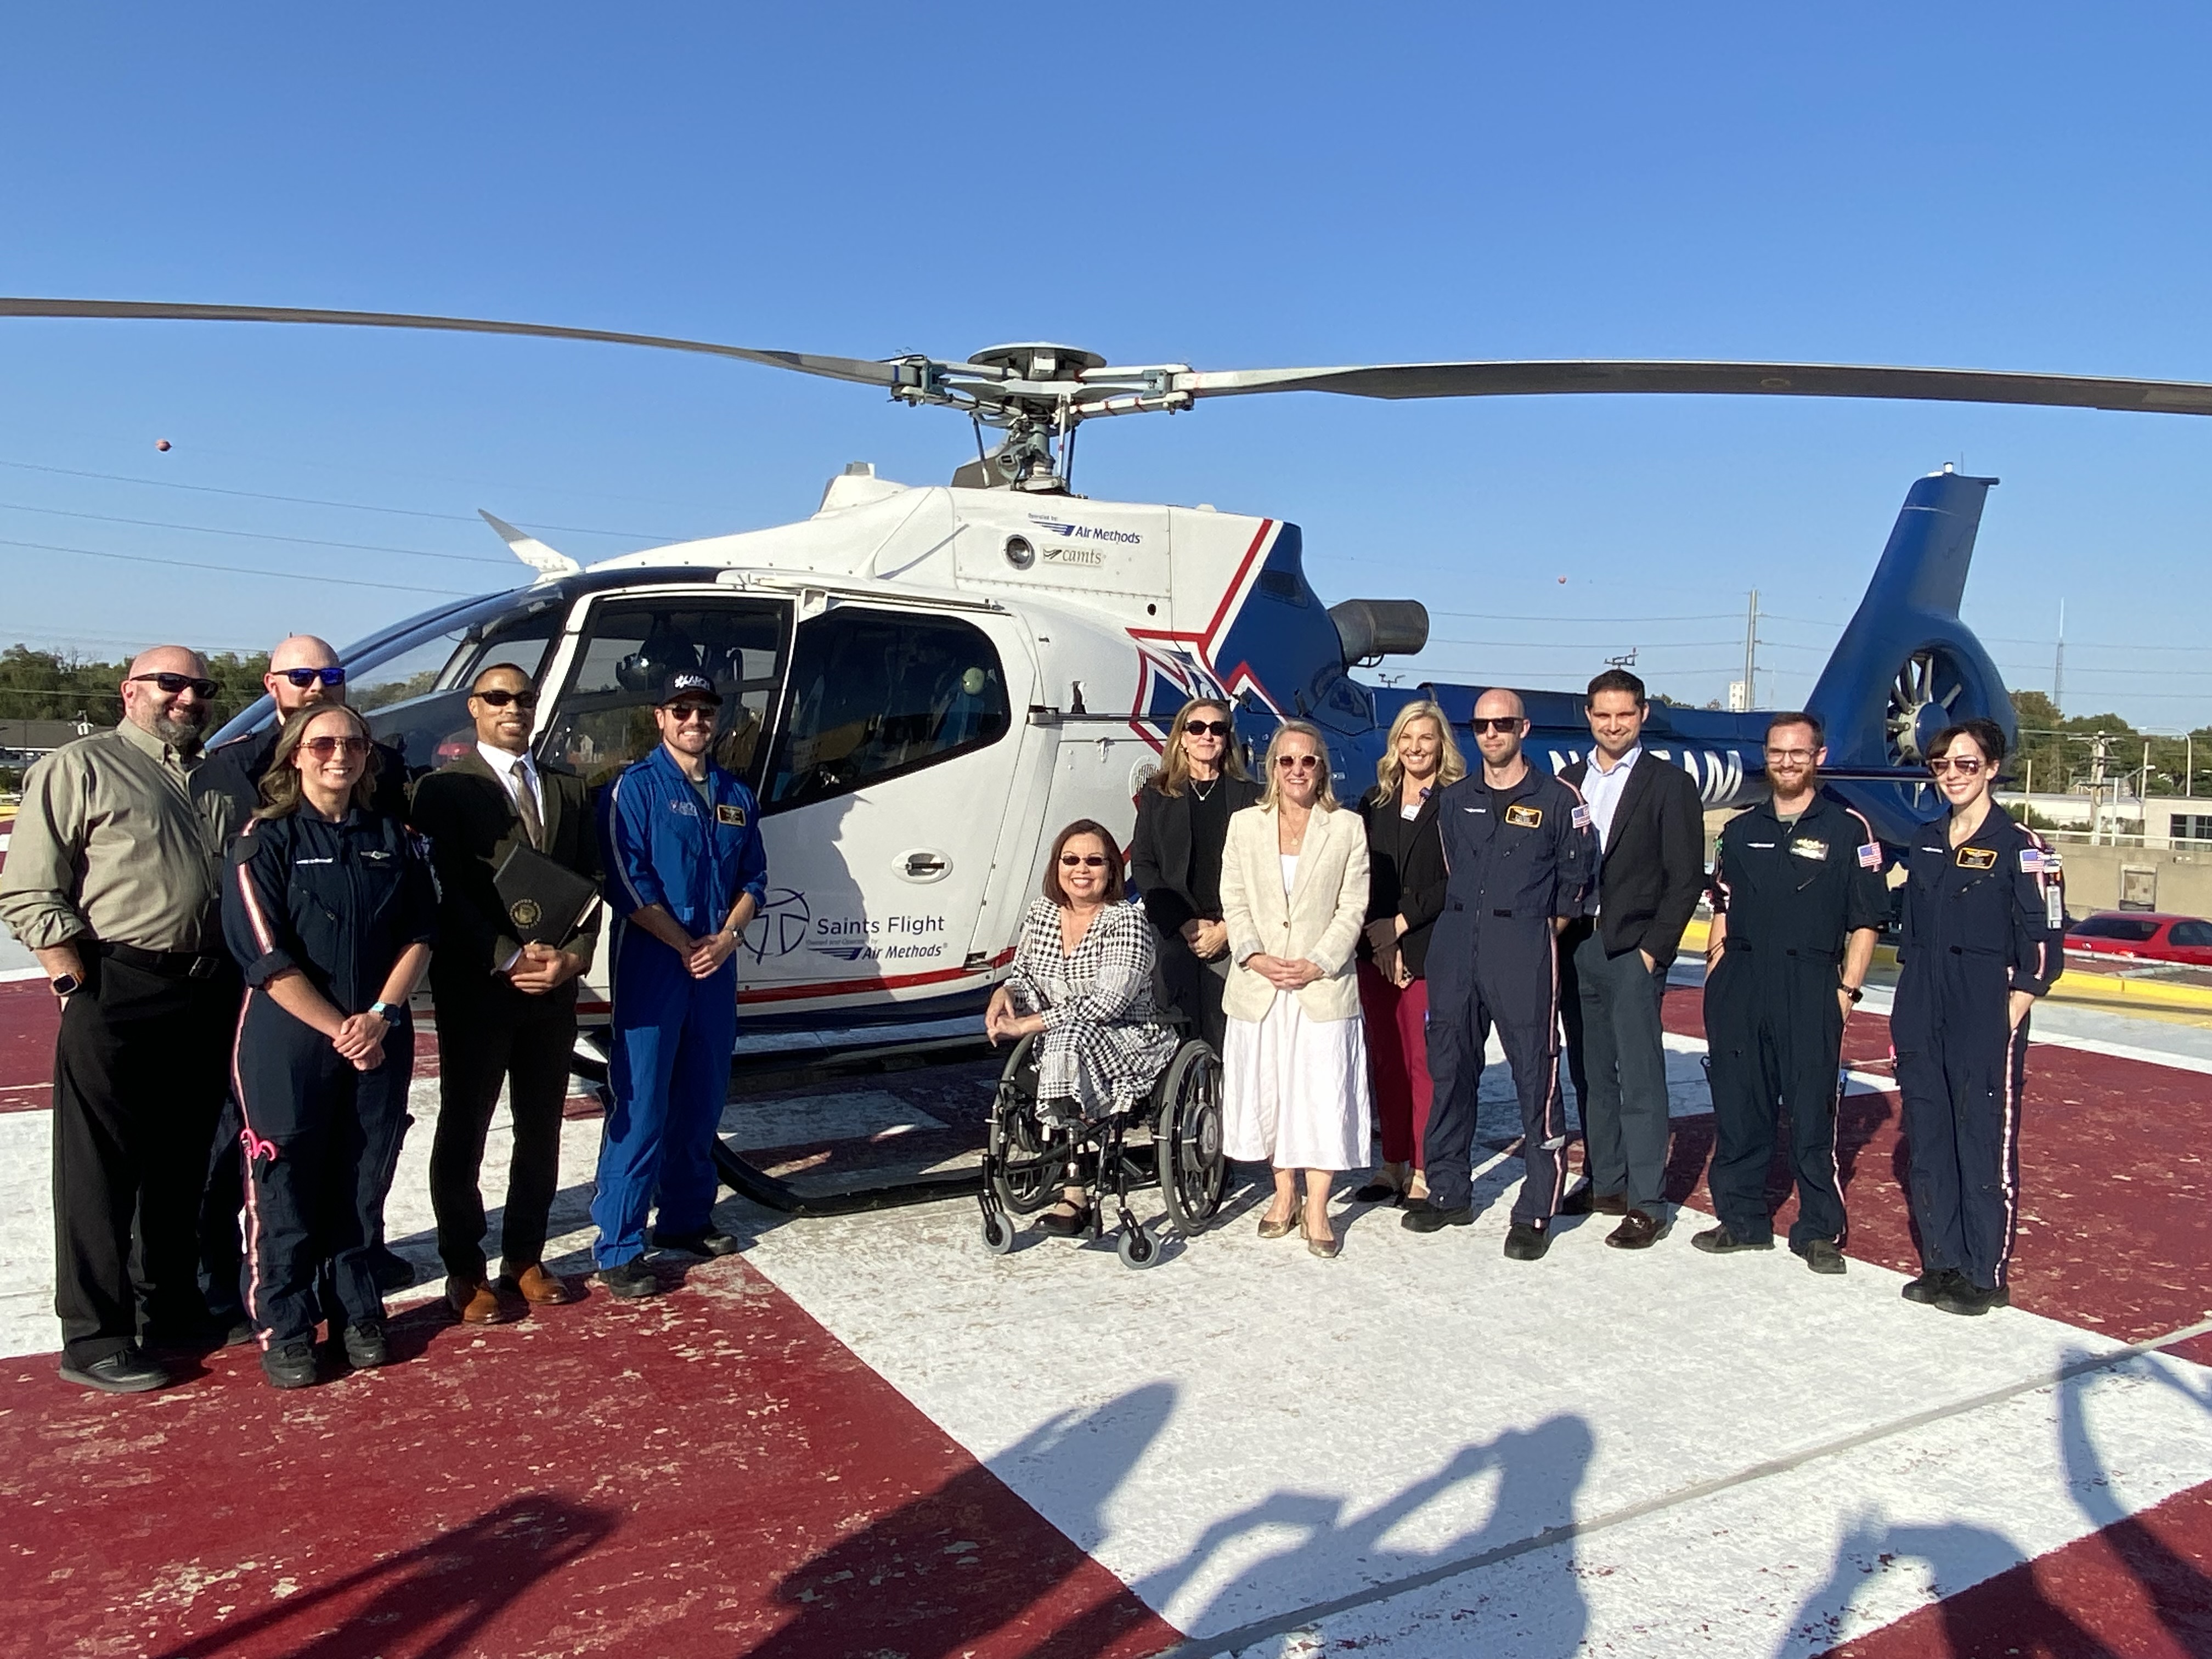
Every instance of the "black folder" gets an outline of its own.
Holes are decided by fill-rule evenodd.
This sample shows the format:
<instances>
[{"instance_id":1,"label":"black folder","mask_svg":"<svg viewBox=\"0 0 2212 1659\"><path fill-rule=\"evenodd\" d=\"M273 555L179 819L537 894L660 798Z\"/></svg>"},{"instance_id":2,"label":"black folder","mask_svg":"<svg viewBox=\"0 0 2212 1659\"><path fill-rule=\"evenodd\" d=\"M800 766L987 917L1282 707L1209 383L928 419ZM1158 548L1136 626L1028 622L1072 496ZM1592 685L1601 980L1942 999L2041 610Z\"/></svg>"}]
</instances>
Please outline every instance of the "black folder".
<instances>
[{"instance_id":1,"label":"black folder","mask_svg":"<svg viewBox=\"0 0 2212 1659\"><path fill-rule=\"evenodd\" d=\"M558 946L567 942L599 896L598 884L519 841L507 854L495 877L495 886L516 939L522 944L541 943Z\"/></svg>"}]
</instances>

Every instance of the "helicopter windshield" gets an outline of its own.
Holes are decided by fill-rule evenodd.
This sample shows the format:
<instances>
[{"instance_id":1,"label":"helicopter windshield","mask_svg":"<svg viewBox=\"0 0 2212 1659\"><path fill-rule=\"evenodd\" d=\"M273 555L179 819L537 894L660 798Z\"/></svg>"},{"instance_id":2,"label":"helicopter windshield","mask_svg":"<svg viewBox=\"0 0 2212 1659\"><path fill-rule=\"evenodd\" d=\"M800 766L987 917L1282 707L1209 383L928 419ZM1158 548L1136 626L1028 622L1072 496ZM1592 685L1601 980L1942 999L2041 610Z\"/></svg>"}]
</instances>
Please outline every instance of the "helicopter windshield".
<instances>
[{"instance_id":1,"label":"helicopter windshield","mask_svg":"<svg viewBox=\"0 0 2212 1659\"><path fill-rule=\"evenodd\" d=\"M537 681L566 611L558 597L544 595L520 606L512 599L444 618L423 629L398 635L381 647L348 660L349 702L366 715L374 737L400 750L410 770L438 766L465 750L474 742L474 727L466 708L467 685L483 667L510 663Z\"/></svg>"}]
</instances>

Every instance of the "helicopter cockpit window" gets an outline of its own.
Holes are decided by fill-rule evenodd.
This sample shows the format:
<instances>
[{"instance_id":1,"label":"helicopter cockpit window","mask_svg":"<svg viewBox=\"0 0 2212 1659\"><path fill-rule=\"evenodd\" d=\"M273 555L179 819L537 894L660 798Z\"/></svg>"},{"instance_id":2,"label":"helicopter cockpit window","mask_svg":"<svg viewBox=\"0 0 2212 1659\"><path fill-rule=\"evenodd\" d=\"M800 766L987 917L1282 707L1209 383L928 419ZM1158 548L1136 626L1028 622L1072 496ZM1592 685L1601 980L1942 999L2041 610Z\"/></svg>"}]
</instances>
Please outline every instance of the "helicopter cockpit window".
<instances>
[{"instance_id":1,"label":"helicopter cockpit window","mask_svg":"<svg viewBox=\"0 0 2212 1659\"><path fill-rule=\"evenodd\" d=\"M537 679L562 619L562 608L556 604L416 640L398 641L394 653L373 661L349 663L348 701L366 715L374 737L400 749L411 771L434 768L465 751L474 742L473 726L466 708L466 687L483 666L510 662Z\"/></svg>"},{"instance_id":2,"label":"helicopter cockpit window","mask_svg":"<svg viewBox=\"0 0 2212 1659\"><path fill-rule=\"evenodd\" d=\"M713 753L718 764L754 782L765 720L781 685L789 607L781 601L684 596L610 600L592 610L589 631L539 752L573 767L595 788L659 744L652 712L657 690L668 674L681 670L704 673L723 697Z\"/></svg>"},{"instance_id":3,"label":"helicopter cockpit window","mask_svg":"<svg viewBox=\"0 0 2212 1659\"><path fill-rule=\"evenodd\" d=\"M1011 709L999 656L986 635L964 621L842 608L805 623L798 634L787 708L763 798L764 811L789 810L986 746L1010 730Z\"/></svg>"}]
</instances>

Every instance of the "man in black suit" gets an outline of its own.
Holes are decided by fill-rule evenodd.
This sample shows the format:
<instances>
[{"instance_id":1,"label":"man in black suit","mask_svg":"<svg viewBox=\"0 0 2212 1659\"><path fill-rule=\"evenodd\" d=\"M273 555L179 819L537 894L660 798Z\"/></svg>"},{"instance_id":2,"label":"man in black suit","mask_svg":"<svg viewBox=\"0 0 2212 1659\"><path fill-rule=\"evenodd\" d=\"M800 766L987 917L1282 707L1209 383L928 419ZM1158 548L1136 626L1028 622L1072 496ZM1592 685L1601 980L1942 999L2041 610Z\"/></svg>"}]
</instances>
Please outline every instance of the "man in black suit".
<instances>
[{"instance_id":1,"label":"man in black suit","mask_svg":"<svg viewBox=\"0 0 2212 1659\"><path fill-rule=\"evenodd\" d=\"M429 1170L440 1252L447 1270L447 1298L465 1322L486 1325L513 1316L515 1300L543 1306L572 1300L575 1293L544 1269L541 1259L558 1170L561 1129L576 1030L577 983L597 949L599 910L596 901L561 945L520 943L494 878L512 849L526 845L596 884L601 876L597 837L582 779L563 767L532 759L528 746L537 692L521 668L502 663L477 674L467 704L478 738L474 749L416 783L411 823L428 838L441 890L439 944L430 969L440 1039L441 1104ZM479 1173L489 1126L503 1084L507 1087L515 1136L501 1230L502 1277L489 1282Z\"/></svg>"},{"instance_id":2,"label":"man in black suit","mask_svg":"<svg viewBox=\"0 0 2212 1659\"><path fill-rule=\"evenodd\" d=\"M1665 1231L1664 1178L1669 1131L1661 1007L1666 977L1705 881L1702 801L1698 786L1682 769L1644 752L1639 739L1650 709L1642 680L1617 668L1590 681L1585 708L1594 741L1592 757L1564 768L1559 778L1581 793L1599 838L1601 862L1594 918L1572 926L1561 939L1561 966L1571 1067L1583 1118L1589 1187L1565 1206L1623 1217L1605 1243L1621 1249L1647 1249Z\"/></svg>"}]
</instances>

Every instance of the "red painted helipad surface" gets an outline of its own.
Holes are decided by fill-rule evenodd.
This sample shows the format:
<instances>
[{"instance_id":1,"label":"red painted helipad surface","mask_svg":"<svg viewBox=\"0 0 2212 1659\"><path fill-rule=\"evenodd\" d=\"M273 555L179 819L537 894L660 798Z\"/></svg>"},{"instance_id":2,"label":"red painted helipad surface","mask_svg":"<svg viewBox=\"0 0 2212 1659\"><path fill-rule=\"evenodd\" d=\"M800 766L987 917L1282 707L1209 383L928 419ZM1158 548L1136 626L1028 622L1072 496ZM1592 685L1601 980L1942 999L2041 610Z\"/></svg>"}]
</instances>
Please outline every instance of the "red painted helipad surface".
<instances>
[{"instance_id":1,"label":"red painted helipad surface","mask_svg":"<svg viewBox=\"0 0 2212 1659\"><path fill-rule=\"evenodd\" d=\"M1139 1656L1199 1636L1192 1651L1524 1654L2212 1654L2212 1374L2172 1364L2126 1394L2036 1390L2024 1343L2094 1369L2112 1346L2180 1331L2205 1316L2208 1177L2197 1134L2212 1097L2203 1073L2042 1045L2033 1054L2015 1314L1898 1326L1910 1344L1982 1343L1947 1368L1882 1336L1901 1306L1877 1268L1911 1269L1893 1094L1850 1096L1843 1139L1856 1267L1846 1282L1696 1257L1681 1229L1640 1262L1566 1234L1533 1278L1503 1279L1493 1242L1457 1237L1458 1255L1403 1253L1389 1212L1346 1212L1343 1262L1253 1244L1243 1214L1146 1275L1065 1246L986 1257L957 1206L832 1224L728 1212L758 1234L747 1256L678 1270L664 1298L621 1306L602 1297L479 1333L419 1304L394 1320L399 1364L288 1395L267 1389L250 1351L216 1354L180 1388L117 1401L62 1384L49 1352L0 1363L0 1655L315 1656L540 1655ZM1607 1416L1606 1399L1642 1381L1586 1330L1610 1273L1649 1306L1650 1364L1670 1365L1669 1330L1693 1333L1679 1424L1652 1423L1672 1480L1640 1496L1637 1417ZM44 996L0 987L1 1094L19 1160L40 1132ZM1870 1390L1917 1363L1951 1388L1949 1441L1923 1445L1889 1405L1859 1426L1830 1409L1859 1366ZM1716 1285L1742 1284L1745 1353L1782 1361L1780 1390L1733 1395L1730 1325L1703 1323ZM1529 1362L1510 1297L1540 1281L1557 1317L1543 1378L1499 1375ZM2021 1456L2043 1399L2067 1485L2057 1531L2037 1531L2050 1486ZM1677 1119L1671 1195L1701 1204L1711 1118ZM1450 1308L1469 1320L1437 1382L1404 1389ZM1466 1482L1475 1526L1416 1538L1424 1507ZM1481 1403L1551 1390L1587 1403L1531 1422ZM1881 1021L1855 1022L1852 1060L1878 1075L1887 1045ZM1788 1527L1832 1497L1843 1518L1807 1550ZM1697 1486L1687 1449L1730 1437L1720 1480ZM1942 1524L1909 1515L1909 1494L1962 1492ZM2155 1407L2176 1424L2131 1452L2125 1423ZM1708 1633L1662 1609L1660 1588L1711 1611ZM1670 1028L1698 1031L1695 992L1669 996ZM1400 1495L1366 1508L1353 1463ZM1791 1366L1817 1395L1789 1427ZM1355 1440L1315 1438L1329 1411L1355 1424ZM1262 1334L1261 1306L1291 1320L1292 1341ZM1427 1438L1423 1416L1448 1403L1462 1413ZM1971 1397L2021 1377L2011 1407ZM1810 1456L1806 1485L1762 1472ZM1653 1585L1649 1618L1620 1585ZM1559 1495L1517 1501L1523 1479ZM2174 1352L2212 1361L2203 1336ZM1463 1447L1438 1471L1428 1447ZM1327 1298L1358 1284L1348 1316Z\"/></svg>"}]
</instances>

